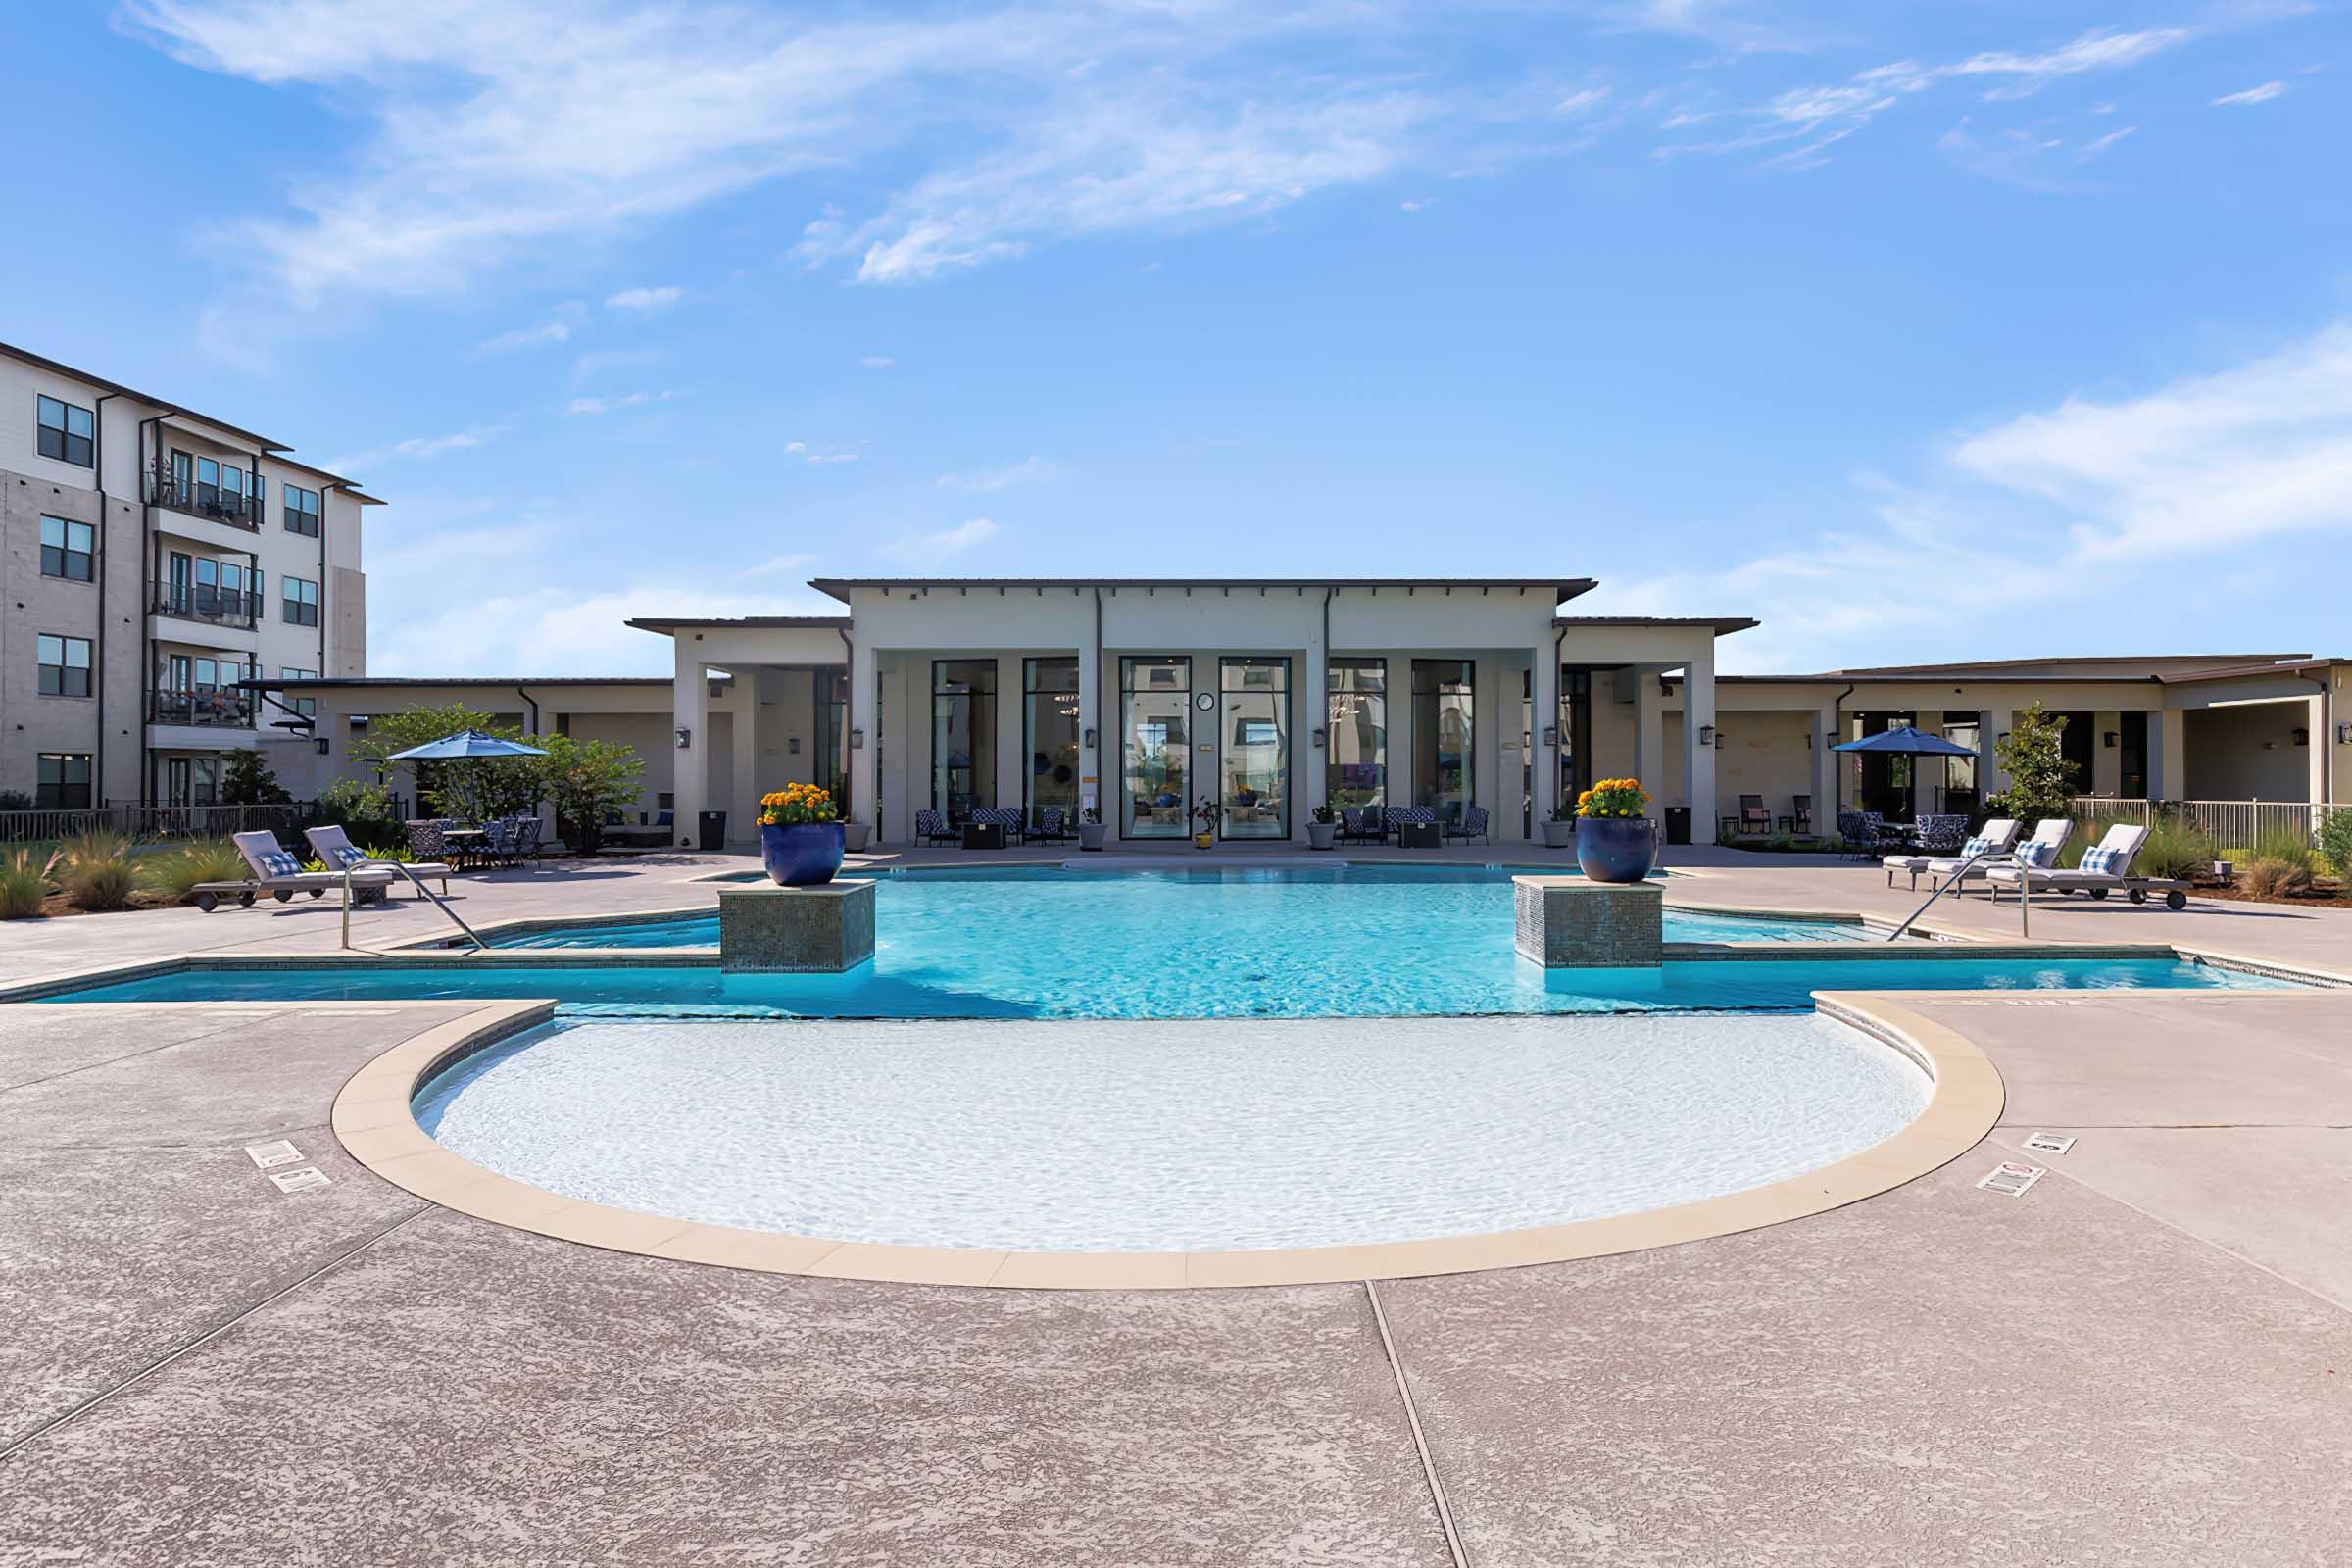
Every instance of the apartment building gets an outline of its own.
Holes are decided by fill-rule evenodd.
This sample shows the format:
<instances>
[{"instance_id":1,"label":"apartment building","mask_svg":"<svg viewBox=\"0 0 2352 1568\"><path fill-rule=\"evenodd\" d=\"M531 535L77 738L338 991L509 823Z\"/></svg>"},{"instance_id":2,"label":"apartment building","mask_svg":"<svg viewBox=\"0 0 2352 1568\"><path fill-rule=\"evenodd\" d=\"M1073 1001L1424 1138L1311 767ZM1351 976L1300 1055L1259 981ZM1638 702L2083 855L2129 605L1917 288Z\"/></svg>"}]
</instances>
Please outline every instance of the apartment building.
<instances>
[{"instance_id":1,"label":"apartment building","mask_svg":"<svg viewBox=\"0 0 2352 1568\"><path fill-rule=\"evenodd\" d=\"M218 801L227 760L244 750L288 757L315 747L301 704L248 684L255 680L366 674L366 592L362 562L362 512L378 503L342 477L295 461L286 445L178 404L9 345L0 343L0 792L50 809L111 805L208 805Z\"/></svg>"}]
</instances>

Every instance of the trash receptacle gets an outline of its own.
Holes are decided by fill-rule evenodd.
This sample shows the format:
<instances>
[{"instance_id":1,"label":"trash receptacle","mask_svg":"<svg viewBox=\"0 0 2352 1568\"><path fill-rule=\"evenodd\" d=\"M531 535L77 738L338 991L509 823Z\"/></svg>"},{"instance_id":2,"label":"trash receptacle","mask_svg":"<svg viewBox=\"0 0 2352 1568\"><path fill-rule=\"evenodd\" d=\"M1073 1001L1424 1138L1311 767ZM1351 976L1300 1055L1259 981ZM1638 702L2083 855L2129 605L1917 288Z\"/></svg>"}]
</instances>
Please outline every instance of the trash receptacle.
<instances>
[{"instance_id":1,"label":"trash receptacle","mask_svg":"<svg viewBox=\"0 0 2352 1568\"><path fill-rule=\"evenodd\" d=\"M1666 844L1687 846L1691 843L1692 823L1691 808L1688 807L1668 807L1663 808L1664 835Z\"/></svg>"},{"instance_id":2,"label":"trash receptacle","mask_svg":"<svg viewBox=\"0 0 2352 1568\"><path fill-rule=\"evenodd\" d=\"M726 811L707 811L699 812L699 848L705 852L714 852L722 850L725 842Z\"/></svg>"}]
</instances>

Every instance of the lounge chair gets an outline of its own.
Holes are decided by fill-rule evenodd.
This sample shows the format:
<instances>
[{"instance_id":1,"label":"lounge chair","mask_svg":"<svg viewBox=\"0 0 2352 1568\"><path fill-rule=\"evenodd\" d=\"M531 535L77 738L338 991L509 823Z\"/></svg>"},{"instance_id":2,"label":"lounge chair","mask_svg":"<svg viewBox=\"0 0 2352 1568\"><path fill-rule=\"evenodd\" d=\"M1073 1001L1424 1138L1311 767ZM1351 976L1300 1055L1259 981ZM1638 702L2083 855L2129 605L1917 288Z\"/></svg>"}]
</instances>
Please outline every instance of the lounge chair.
<instances>
[{"instance_id":1,"label":"lounge chair","mask_svg":"<svg viewBox=\"0 0 2352 1568\"><path fill-rule=\"evenodd\" d=\"M2133 864L2151 830L2146 825L2120 823L2110 826L2098 845L2085 852L2078 867L2070 869L2016 866L1995 867L1988 875L1996 901L2003 886L2016 887L2024 898L2036 889L2068 895L2086 891L2093 900L2103 900L2116 891L2124 891L2134 905L2146 903L2150 890L2163 889L2165 906L2175 911L2185 907L2188 883L2174 879L2141 877L2132 873Z\"/></svg>"},{"instance_id":2,"label":"lounge chair","mask_svg":"<svg viewBox=\"0 0 2352 1568\"><path fill-rule=\"evenodd\" d=\"M301 858L281 848L270 830L254 830L232 834L231 839L251 873L246 880L198 883L190 892L198 909L210 913L225 898L234 898L241 906L251 906L260 895L267 893L282 904L299 892L318 899L345 884L342 872L306 872ZM388 888L393 873L373 869L351 878L355 889L367 889L372 899Z\"/></svg>"},{"instance_id":3,"label":"lounge chair","mask_svg":"<svg viewBox=\"0 0 2352 1568\"><path fill-rule=\"evenodd\" d=\"M1922 854L1892 855L1883 858L1889 887L1896 872L1908 873L1913 890L1922 874L1930 875L1933 888L1970 864L1993 857L2006 857L2013 852L2021 826L2015 819L1995 819L1987 822L1980 833L1966 840L1953 855Z\"/></svg>"},{"instance_id":4,"label":"lounge chair","mask_svg":"<svg viewBox=\"0 0 2352 1568\"><path fill-rule=\"evenodd\" d=\"M352 867L390 868L395 862L373 859L350 842L343 826L335 825L306 829L306 837L313 851L332 874ZM406 868L416 878L439 877L445 895L452 867L444 862L413 862ZM418 897L424 896L419 886Z\"/></svg>"},{"instance_id":5,"label":"lounge chair","mask_svg":"<svg viewBox=\"0 0 2352 1568\"><path fill-rule=\"evenodd\" d=\"M1460 823L1447 826L1445 838L1465 840L1476 838L1485 843L1491 844L1489 812L1485 808L1473 805L1466 808Z\"/></svg>"}]
</instances>

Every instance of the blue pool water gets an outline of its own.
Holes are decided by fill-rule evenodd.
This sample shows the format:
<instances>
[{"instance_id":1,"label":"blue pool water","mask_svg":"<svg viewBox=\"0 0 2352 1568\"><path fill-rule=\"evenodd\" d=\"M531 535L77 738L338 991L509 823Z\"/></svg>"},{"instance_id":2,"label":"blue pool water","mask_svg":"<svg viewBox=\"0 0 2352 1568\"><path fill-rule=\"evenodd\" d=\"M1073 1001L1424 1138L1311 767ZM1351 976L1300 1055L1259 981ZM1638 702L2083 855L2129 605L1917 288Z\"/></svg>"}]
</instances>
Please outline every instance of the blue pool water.
<instances>
[{"instance_id":1,"label":"blue pool water","mask_svg":"<svg viewBox=\"0 0 2352 1568\"><path fill-rule=\"evenodd\" d=\"M1006 945L996 961L977 966L902 941L849 976L732 975L709 966L492 968L451 961L387 969L201 969L70 993L53 1001L354 1001L540 997L560 999L567 1015L1048 1018L1318 1017L1644 1012L1805 1011L1815 990L1996 990L2272 988L2285 984L2241 972L2162 959L1914 957L1671 961L1657 971L1544 971L1516 957L1504 931L1478 945L1403 942L1373 952L1327 932L1324 947L1283 956L1251 949L1247 928L1218 945L1204 934L1152 959L1113 950L1083 929L1041 949Z\"/></svg>"},{"instance_id":2,"label":"blue pool water","mask_svg":"<svg viewBox=\"0 0 2352 1568\"><path fill-rule=\"evenodd\" d=\"M1513 926L1513 868L1356 866L1327 871L1269 868L1078 873L1050 867L906 872L875 877L877 940L882 947L916 943L930 963L992 968L1013 955L1065 953L1080 933L1096 953L1175 956L1178 962L1231 955L1239 936L1257 963L1289 969L1342 958L1371 961L1399 942L1484 950ZM719 922L711 916L550 930L498 940L496 946L522 948L651 948L717 946ZM1869 938L1855 923L1701 914L1667 909L1663 920L1667 942L1843 942Z\"/></svg>"}]
</instances>

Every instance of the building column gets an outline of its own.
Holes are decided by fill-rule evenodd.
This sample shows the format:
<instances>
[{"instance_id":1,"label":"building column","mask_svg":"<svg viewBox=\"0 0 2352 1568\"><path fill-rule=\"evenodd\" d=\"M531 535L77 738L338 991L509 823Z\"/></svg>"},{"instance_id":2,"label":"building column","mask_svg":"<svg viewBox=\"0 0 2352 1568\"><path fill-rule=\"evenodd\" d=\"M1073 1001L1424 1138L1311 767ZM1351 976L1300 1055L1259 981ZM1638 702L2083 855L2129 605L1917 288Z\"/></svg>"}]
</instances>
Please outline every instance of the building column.
<instances>
[{"instance_id":1,"label":"building column","mask_svg":"<svg viewBox=\"0 0 2352 1568\"><path fill-rule=\"evenodd\" d=\"M760 836L755 824L761 788L760 765L761 671L755 665L734 670L733 694L737 706L735 710L731 777L724 786L728 794L714 808L728 810L727 840L731 844L756 843ZM713 792L722 786L713 780Z\"/></svg>"},{"instance_id":2,"label":"building column","mask_svg":"<svg viewBox=\"0 0 2352 1568\"><path fill-rule=\"evenodd\" d=\"M873 842L883 839L880 782L876 764L879 743L877 663L875 651L862 640L853 640L849 673L848 721L853 734L848 756L849 797L854 815L870 826Z\"/></svg>"},{"instance_id":3,"label":"building column","mask_svg":"<svg viewBox=\"0 0 2352 1568\"><path fill-rule=\"evenodd\" d=\"M1980 710L1980 808L1994 795L2008 789L2011 781L2005 770L1999 765L1996 749L2000 740L2012 728L2012 710L2005 708Z\"/></svg>"},{"instance_id":4,"label":"building column","mask_svg":"<svg viewBox=\"0 0 2352 1568\"><path fill-rule=\"evenodd\" d=\"M1289 764L1295 773L1303 766L1308 776L1287 780L1288 798L1294 803L1289 834L1293 843L1305 844L1313 808L1327 804L1331 730L1327 650L1319 624L1309 627L1299 674L1300 687L1297 707L1305 712L1303 732L1294 744ZM1323 745L1315 745L1316 733L1323 735Z\"/></svg>"},{"instance_id":5,"label":"building column","mask_svg":"<svg viewBox=\"0 0 2352 1568\"><path fill-rule=\"evenodd\" d=\"M1636 665L1631 671L1634 684L1634 777L1654 795L1661 794L1663 781L1662 700L1659 690L1659 672L1653 665Z\"/></svg>"},{"instance_id":6,"label":"building column","mask_svg":"<svg viewBox=\"0 0 2352 1568\"><path fill-rule=\"evenodd\" d=\"M1102 685L1103 663L1101 645L1090 630L1078 649L1078 677L1081 740L1078 761L1080 820L1090 807L1101 812L1105 823L1115 821L1102 774L1102 739L1115 722L1105 709Z\"/></svg>"},{"instance_id":7,"label":"building column","mask_svg":"<svg viewBox=\"0 0 2352 1568\"><path fill-rule=\"evenodd\" d=\"M1529 762L1531 790L1529 837L1540 842L1544 829L1540 825L1550 817L1558 793L1559 765L1558 727L1562 720L1559 699L1559 667L1552 644L1541 641L1531 652ZM1554 744L1546 745L1544 738L1548 730L1555 734Z\"/></svg>"},{"instance_id":8,"label":"building column","mask_svg":"<svg viewBox=\"0 0 2352 1568\"><path fill-rule=\"evenodd\" d=\"M1816 835L1827 835L1836 831L1840 804L1842 755L1833 749L1839 743L1838 704L1834 701L1822 704L1811 716L1812 731L1810 752L1812 786L1811 831Z\"/></svg>"},{"instance_id":9,"label":"building column","mask_svg":"<svg viewBox=\"0 0 2352 1568\"><path fill-rule=\"evenodd\" d=\"M2333 738L2328 727L2328 704L2324 695L2316 693L2306 701L2307 762L2308 766L2307 801L2316 805L2329 801L2328 771L2333 746Z\"/></svg>"},{"instance_id":10,"label":"building column","mask_svg":"<svg viewBox=\"0 0 2352 1568\"><path fill-rule=\"evenodd\" d=\"M996 660L998 692L995 720L996 778L993 786L996 807L1026 809L1031 755L1027 747L1025 658L1001 654Z\"/></svg>"},{"instance_id":11,"label":"building column","mask_svg":"<svg viewBox=\"0 0 2352 1568\"><path fill-rule=\"evenodd\" d=\"M1716 843L1716 755L1711 732L1702 745L1701 730L1712 731L1716 723L1714 671L1711 645L1704 653L1693 657L1687 665L1683 688L1682 784L1685 801L1691 810L1691 836L1693 845Z\"/></svg>"},{"instance_id":12,"label":"building column","mask_svg":"<svg viewBox=\"0 0 2352 1568\"><path fill-rule=\"evenodd\" d=\"M707 806L706 760L709 754L709 716L706 669L683 632L675 636L673 686L673 724L686 738L685 746L675 749L672 786L674 838L683 847L697 844L699 814Z\"/></svg>"}]
</instances>

